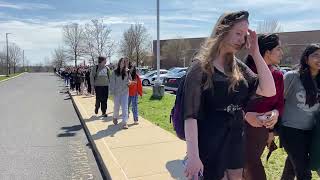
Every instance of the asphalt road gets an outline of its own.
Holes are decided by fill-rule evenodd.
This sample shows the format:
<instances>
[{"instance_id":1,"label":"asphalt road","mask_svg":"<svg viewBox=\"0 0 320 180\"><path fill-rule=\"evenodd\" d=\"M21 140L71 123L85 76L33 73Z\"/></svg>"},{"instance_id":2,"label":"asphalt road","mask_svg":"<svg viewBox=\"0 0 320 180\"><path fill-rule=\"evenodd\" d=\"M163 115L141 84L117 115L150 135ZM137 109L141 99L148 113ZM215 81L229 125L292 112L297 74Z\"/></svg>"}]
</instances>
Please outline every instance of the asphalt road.
<instances>
[{"instance_id":1,"label":"asphalt road","mask_svg":"<svg viewBox=\"0 0 320 180\"><path fill-rule=\"evenodd\" d=\"M0 83L0 180L21 180L19 179L27 180L52 180L103 179L90 145L69 97L65 92L63 81L52 73L44 73L34 74L28 73L14 79Z\"/></svg>"}]
</instances>

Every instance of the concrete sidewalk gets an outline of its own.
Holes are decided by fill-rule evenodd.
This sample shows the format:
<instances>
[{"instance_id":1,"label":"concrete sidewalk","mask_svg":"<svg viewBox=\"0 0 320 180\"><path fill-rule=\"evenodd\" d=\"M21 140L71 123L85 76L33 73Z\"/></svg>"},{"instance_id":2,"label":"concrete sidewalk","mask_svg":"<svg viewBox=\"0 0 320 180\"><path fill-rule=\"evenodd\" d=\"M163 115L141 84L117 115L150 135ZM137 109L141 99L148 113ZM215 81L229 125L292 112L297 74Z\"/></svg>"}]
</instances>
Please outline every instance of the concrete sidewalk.
<instances>
[{"instance_id":1,"label":"concrete sidewalk","mask_svg":"<svg viewBox=\"0 0 320 180\"><path fill-rule=\"evenodd\" d=\"M114 180L130 179L131 180L158 180L181 179L185 179L183 173L182 161L186 153L186 149L185 142L178 139L177 137L146 120L139 116L139 125L133 125L133 120L131 115L128 122L129 128L128 130L122 130L120 125L114 125L112 121L113 102L109 100L108 103L108 118L100 117L101 113L100 111L97 117L94 113L95 97L78 96L72 95L72 100L86 130L89 135L89 138L104 170L107 176L111 177Z\"/></svg>"}]
</instances>

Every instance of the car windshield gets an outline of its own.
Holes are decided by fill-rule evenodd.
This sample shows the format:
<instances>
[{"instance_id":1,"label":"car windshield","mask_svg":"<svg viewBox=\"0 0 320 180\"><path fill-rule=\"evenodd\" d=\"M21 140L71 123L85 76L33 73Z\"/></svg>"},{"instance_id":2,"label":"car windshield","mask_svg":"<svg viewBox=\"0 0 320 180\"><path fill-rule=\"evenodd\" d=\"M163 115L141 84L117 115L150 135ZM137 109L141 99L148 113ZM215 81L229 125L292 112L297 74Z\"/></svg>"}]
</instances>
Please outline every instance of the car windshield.
<instances>
[{"instance_id":1,"label":"car windshield","mask_svg":"<svg viewBox=\"0 0 320 180\"><path fill-rule=\"evenodd\" d=\"M144 75L147 77L154 75L155 72L156 74L156 71L151 71L147 73Z\"/></svg>"},{"instance_id":2,"label":"car windshield","mask_svg":"<svg viewBox=\"0 0 320 180\"><path fill-rule=\"evenodd\" d=\"M168 73L172 74L176 74L183 70L183 68L175 68L170 71Z\"/></svg>"},{"instance_id":3,"label":"car windshield","mask_svg":"<svg viewBox=\"0 0 320 180\"><path fill-rule=\"evenodd\" d=\"M186 73L186 71L182 71L176 74L178 76L176 77L181 77L185 75Z\"/></svg>"}]
</instances>

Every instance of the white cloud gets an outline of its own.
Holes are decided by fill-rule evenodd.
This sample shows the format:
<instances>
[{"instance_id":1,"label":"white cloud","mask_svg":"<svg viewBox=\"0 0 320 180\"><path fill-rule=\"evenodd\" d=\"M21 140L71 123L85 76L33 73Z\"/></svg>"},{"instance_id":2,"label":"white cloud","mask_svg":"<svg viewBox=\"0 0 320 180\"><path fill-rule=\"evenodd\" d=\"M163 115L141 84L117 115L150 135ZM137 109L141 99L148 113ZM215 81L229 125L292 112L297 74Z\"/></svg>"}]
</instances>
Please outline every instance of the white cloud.
<instances>
[{"instance_id":1,"label":"white cloud","mask_svg":"<svg viewBox=\"0 0 320 180\"><path fill-rule=\"evenodd\" d=\"M38 62L42 60L46 56L50 56L52 50L58 46L62 42L62 38L61 29L56 27L56 23L37 24L18 21L7 21L9 22L0 23L0 34L5 34L6 32L13 33L9 35L9 42L13 42L20 46L21 48L25 50L25 54L28 59L32 62ZM2 47L5 45L2 43Z\"/></svg>"},{"instance_id":2,"label":"white cloud","mask_svg":"<svg viewBox=\"0 0 320 180\"><path fill-rule=\"evenodd\" d=\"M1 1L0 2L0 8L8 8L22 10L26 10L43 9L55 9L55 8L47 4L39 3L15 3L17 4Z\"/></svg>"},{"instance_id":3,"label":"white cloud","mask_svg":"<svg viewBox=\"0 0 320 180\"><path fill-rule=\"evenodd\" d=\"M209 35L215 22L222 12L228 10L235 10L246 9L250 11L250 17L251 27L255 28L257 24L263 20L276 17L283 27L285 31L294 31L307 30L319 28L320 20L316 18L308 19L304 16L297 16L297 13L304 12L308 10L316 12L319 11L318 0L308 0L304 1L296 0L288 0L284 1L274 0L235 0L231 1L215 0L166 0L166 6L160 14L161 39L180 37L201 37ZM63 25L72 22L82 24L88 23L91 19L102 18L106 24L109 24L112 30L111 34L114 41L119 42L121 39L123 31L136 22L143 23L147 28L152 39L156 38L156 12L152 13L143 11L144 8L150 8L142 5L141 10L133 15L123 14L101 13L97 12L93 13L73 14L70 15L64 14L65 18L59 18L62 20L54 20L46 18L33 16L30 18L19 19L0 12L0 18L7 20L0 22L0 35L4 35L7 32L14 33L10 37L10 41L16 43L26 50L26 55L34 62L40 61L46 56L50 56L53 49L62 44L62 34L61 29ZM0 1L0 7L22 10L29 9L54 9L49 5L45 4L27 3L21 3L17 4ZM110 8L116 8L117 2L111 1L114 6ZM127 8L130 9L130 4Z\"/></svg>"}]
</instances>

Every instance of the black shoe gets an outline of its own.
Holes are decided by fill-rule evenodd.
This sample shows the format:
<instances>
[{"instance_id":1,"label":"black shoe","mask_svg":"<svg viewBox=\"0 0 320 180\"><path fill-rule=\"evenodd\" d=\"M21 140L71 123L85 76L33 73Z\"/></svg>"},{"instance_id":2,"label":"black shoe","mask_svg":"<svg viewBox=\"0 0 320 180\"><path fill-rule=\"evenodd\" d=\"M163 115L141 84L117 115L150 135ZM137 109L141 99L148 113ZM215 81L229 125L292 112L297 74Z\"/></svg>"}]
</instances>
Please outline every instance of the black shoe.
<instances>
[{"instance_id":1,"label":"black shoe","mask_svg":"<svg viewBox=\"0 0 320 180\"><path fill-rule=\"evenodd\" d=\"M98 113L98 109L96 107L95 112L96 116Z\"/></svg>"},{"instance_id":2,"label":"black shoe","mask_svg":"<svg viewBox=\"0 0 320 180\"><path fill-rule=\"evenodd\" d=\"M104 113L104 114L101 115L104 117L108 117L108 115Z\"/></svg>"}]
</instances>

